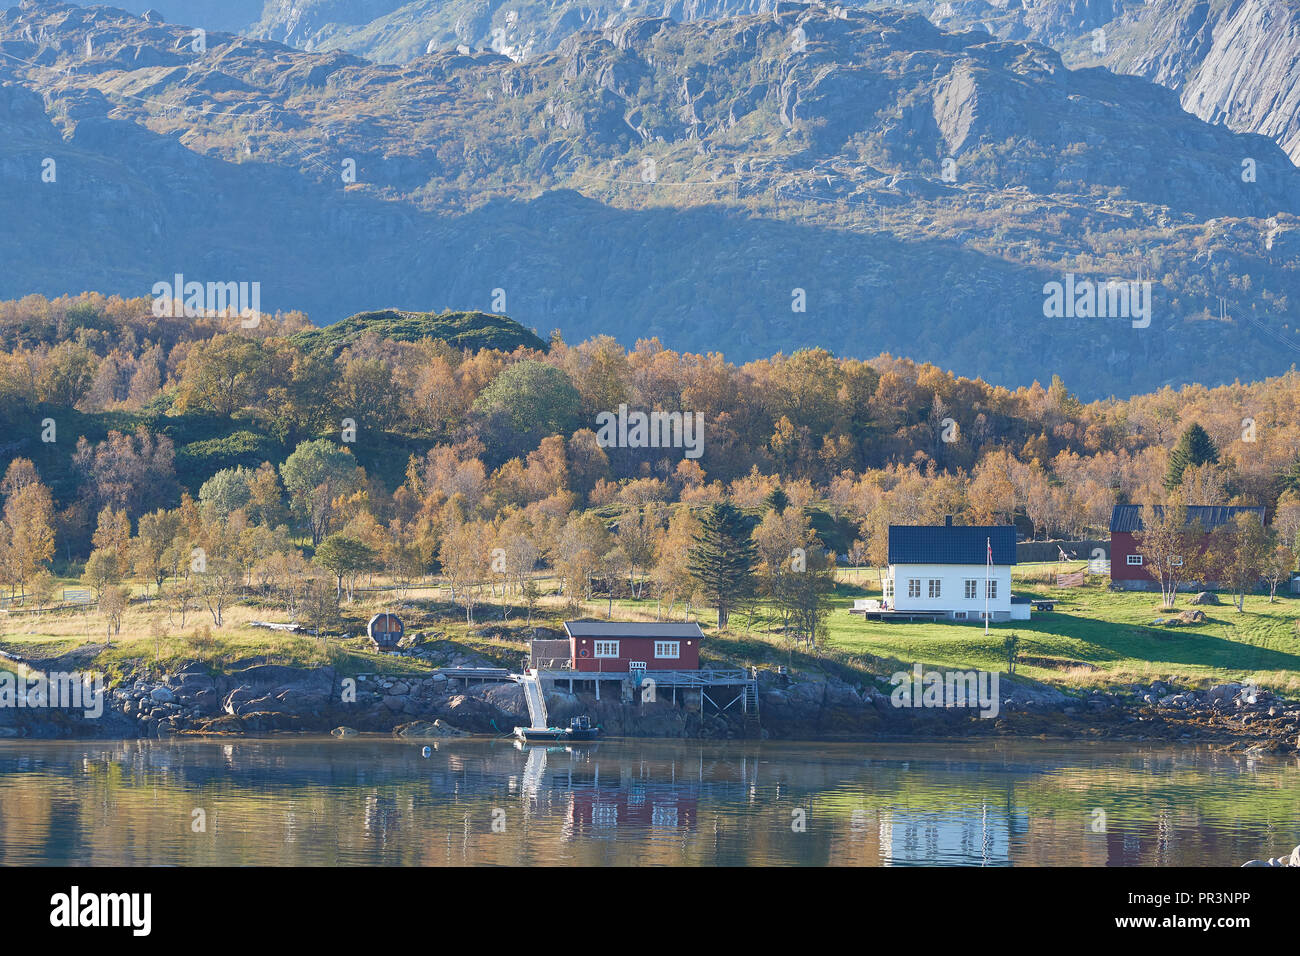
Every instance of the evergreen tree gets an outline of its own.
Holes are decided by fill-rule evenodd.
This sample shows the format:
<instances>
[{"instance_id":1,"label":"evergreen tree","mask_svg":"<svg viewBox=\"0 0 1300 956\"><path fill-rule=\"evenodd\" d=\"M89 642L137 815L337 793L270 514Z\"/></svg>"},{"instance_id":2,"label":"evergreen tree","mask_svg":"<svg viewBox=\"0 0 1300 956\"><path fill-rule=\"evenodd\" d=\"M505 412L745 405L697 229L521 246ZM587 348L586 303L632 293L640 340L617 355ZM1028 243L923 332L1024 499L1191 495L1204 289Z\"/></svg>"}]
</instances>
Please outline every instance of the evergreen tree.
<instances>
[{"instance_id":1,"label":"evergreen tree","mask_svg":"<svg viewBox=\"0 0 1300 956\"><path fill-rule=\"evenodd\" d=\"M1217 464L1219 460L1218 450L1212 439L1202 426L1193 422L1182 434L1177 444L1170 454L1165 486L1167 490L1173 490L1181 483L1185 470L1190 467L1198 467L1207 463Z\"/></svg>"},{"instance_id":2,"label":"evergreen tree","mask_svg":"<svg viewBox=\"0 0 1300 956\"><path fill-rule=\"evenodd\" d=\"M783 514L789 503L788 495L777 485L765 498L765 504L767 508L779 515Z\"/></svg>"},{"instance_id":3,"label":"evergreen tree","mask_svg":"<svg viewBox=\"0 0 1300 956\"><path fill-rule=\"evenodd\" d=\"M726 627L731 611L741 599L752 594L754 590L753 564L756 558L756 549L745 520L736 508L728 504L714 504L705 513L687 556L688 571L706 600L718 608L718 627Z\"/></svg>"}]
</instances>

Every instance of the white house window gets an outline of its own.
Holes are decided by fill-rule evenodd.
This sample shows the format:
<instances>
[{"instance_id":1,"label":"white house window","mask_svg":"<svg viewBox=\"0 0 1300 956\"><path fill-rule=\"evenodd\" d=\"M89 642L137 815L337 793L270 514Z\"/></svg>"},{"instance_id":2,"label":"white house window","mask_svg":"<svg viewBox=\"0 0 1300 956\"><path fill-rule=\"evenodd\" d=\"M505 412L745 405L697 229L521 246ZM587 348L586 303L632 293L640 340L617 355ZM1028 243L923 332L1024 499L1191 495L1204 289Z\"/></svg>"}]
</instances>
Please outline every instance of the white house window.
<instances>
[{"instance_id":1,"label":"white house window","mask_svg":"<svg viewBox=\"0 0 1300 956\"><path fill-rule=\"evenodd\" d=\"M678 811L676 805L653 805L651 809L651 826L658 828L676 828L678 824Z\"/></svg>"},{"instance_id":2,"label":"white house window","mask_svg":"<svg viewBox=\"0 0 1300 956\"><path fill-rule=\"evenodd\" d=\"M596 640L594 643L594 656L597 658L617 658L619 655L619 642L608 640Z\"/></svg>"},{"instance_id":3,"label":"white house window","mask_svg":"<svg viewBox=\"0 0 1300 956\"><path fill-rule=\"evenodd\" d=\"M987 597L990 599L997 599L997 581L991 578L987 583Z\"/></svg>"},{"instance_id":4,"label":"white house window","mask_svg":"<svg viewBox=\"0 0 1300 956\"><path fill-rule=\"evenodd\" d=\"M654 656L658 659L675 659L680 657L680 642L674 641L656 641L654 647Z\"/></svg>"},{"instance_id":5,"label":"white house window","mask_svg":"<svg viewBox=\"0 0 1300 956\"><path fill-rule=\"evenodd\" d=\"M1131 566L1141 566L1143 563L1143 556L1139 554L1131 554L1127 556L1127 564Z\"/></svg>"},{"instance_id":6,"label":"white house window","mask_svg":"<svg viewBox=\"0 0 1300 956\"><path fill-rule=\"evenodd\" d=\"M977 598L977 589L978 581L975 579L966 579L964 582L964 597L968 600L973 600Z\"/></svg>"},{"instance_id":7,"label":"white house window","mask_svg":"<svg viewBox=\"0 0 1300 956\"><path fill-rule=\"evenodd\" d=\"M921 594L921 583L920 579L908 579L908 598L919 598Z\"/></svg>"},{"instance_id":8,"label":"white house window","mask_svg":"<svg viewBox=\"0 0 1300 956\"><path fill-rule=\"evenodd\" d=\"M883 581L882 594L883 598L888 599L893 597L894 589L894 583L892 578L888 578Z\"/></svg>"},{"instance_id":9,"label":"white house window","mask_svg":"<svg viewBox=\"0 0 1300 956\"><path fill-rule=\"evenodd\" d=\"M966 620L968 615L966 611L954 611L952 617L956 620Z\"/></svg>"},{"instance_id":10,"label":"white house window","mask_svg":"<svg viewBox=\"0 0 1300 956\"><path fill-rule=\"evenodd\" d=\"M928 597L932 599L939 598L941 597L941 579L928 579Z\"/></svg>"},{"instance_id":11,"label":"white house window","mask_svg":"<svg viewBox=\"0 0 1300 956\"><path fill-rule=\"evenodd\" d=\"M629 671L641 670L643 671L647 669L647 664L643 661L631 661L629 664Z\"/></svg>"}]
</instances>

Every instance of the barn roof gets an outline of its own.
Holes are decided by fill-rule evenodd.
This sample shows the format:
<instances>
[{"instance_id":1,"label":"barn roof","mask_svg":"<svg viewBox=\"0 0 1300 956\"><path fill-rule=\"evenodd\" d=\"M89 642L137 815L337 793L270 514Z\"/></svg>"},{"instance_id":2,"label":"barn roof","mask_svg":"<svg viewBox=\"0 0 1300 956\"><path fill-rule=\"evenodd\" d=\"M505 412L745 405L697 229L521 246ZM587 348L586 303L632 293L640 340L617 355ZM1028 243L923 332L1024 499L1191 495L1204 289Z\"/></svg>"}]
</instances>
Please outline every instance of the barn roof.
<instances>
[{"instance_id":1,"label":"barn roof","mask_svg":"<svg viewBox=\"0 0 1300 956\"><path fill-rule=\"evenodd\" d=\"M590 621L565 621L565 630L572 637L617 638L648 638L659 639L690 638L701 639L703 634L698 624L693 622L661 623Z\"/></svg>"},{"instance_id":2,"label":"barn roof","mask_svg":"<svg viewBox=\"0 0 1300 956\"><path fill-rule=\"evenodd\" d=\"M1266 510L1262 507L1246 506L1187 506L1187 520L1189 525L1199 520L1204 531L1210 531L1233 520L1240 513L1249 513L1257 515L1262 524ZM1141 532L1144 528L1142 520L1143 505L1114 505L1110 526L1110 532ZM1163 506L1153 504L1151 508L1156 517L1163 515Z\"/></svg>"},{"instance_id":3,"label":"barn roof","mask_svg":"<svg viewBox=\"0 0 1300 956\"><path fill-rule=\"evenodd\" d=\"M888 541L888 564L941 564L986 565L989 545L991 545L994 565L1014 565L1016 561L1016 534L1014 526L968 526L952 525L930 526L900 526L890 525Z\"/></svg>"}]
</instances>

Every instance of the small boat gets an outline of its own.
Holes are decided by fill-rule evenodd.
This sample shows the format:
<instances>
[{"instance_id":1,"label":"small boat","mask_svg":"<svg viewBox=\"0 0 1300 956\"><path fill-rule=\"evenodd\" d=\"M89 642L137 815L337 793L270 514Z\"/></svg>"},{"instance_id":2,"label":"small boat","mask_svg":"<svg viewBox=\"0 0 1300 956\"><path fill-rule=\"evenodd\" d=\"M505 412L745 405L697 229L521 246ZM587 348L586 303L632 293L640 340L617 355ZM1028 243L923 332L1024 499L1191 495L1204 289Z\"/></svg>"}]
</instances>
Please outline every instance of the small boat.
<instances>
[{"instance_id":1,"label":"small boat","mask_svg":"<svg viewBox=\"0 0 1300 956\"><path fill-rule=\"evenodd\" d=\"M571 719L569 727L565 728L556 727L540 728L518 727L514 729L515 735L525 741L589 741L597 739L600 735L600 729L591 725L589 717L584 715Z\"/></svg>"}]
</instances>

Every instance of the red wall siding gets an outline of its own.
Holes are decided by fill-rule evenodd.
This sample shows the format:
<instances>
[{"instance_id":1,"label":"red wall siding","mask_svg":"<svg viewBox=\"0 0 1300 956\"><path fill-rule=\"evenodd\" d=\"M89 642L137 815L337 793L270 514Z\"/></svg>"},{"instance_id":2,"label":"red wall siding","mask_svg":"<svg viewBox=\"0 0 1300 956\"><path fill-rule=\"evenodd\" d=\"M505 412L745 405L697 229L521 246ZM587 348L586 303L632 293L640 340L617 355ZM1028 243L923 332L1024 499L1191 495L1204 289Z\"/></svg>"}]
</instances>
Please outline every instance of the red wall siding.
<instances>
[{"instance_id":1,"label":"red wall siding","mask_svg":"<svg viewBox=\"0 0 1300 956\"><path fill-rule=\"evenodd\" d=\"M1127 555L1138 553L1134 534L1127 532L1113 532L1111 538L1111 579L1121 581L1146 581L1155 582L1155 577L1148 572L1145 566L1128 566ZM1198 548L1202 554L1208 548L1210 539L1207 533L1200 540Z\"/></svg>"},{"instance_id":2,"label":"red wall siding","mask_svg":"<svg viewBox=\"0 0 1300 956\"><path fill-rule=\"evenodd\" d=\"M1131 532L1113 532L1111 536L1111 558L1110 571L1112 580L1139 581L1143 580L1150 581L1155 580L1143 566L1131 566L1127 564L1127 555L1137 554L1136 542Z\"/></svg>"},{"instance_id":3,"label":"red wall siding","mask_svg":"<svg viewBox=\"0 0 1300 956\"><path fill-rule=\"evenodd\" d=\"M654 657L655 638L634 637L608 638L619 641L620 656L616 658L594 658L594 641L603 638L583 637L570 638L572 669L581 672L595 672L628 673L630 661L645 662L647 670L699 670L699 641L694 638L671 638L679 643L680 657L676 659L658 659Z\"/></svg>"},{"instance_id":4,"label":"red wall siding","mask_svg":"<svg viewBox=\"0 0 1300 956\"><path fill-rule=\"evenodd\" d=\"M695 831L697 824L698 799L691 794L684 795L654 787L641 794L641 801L633 804L626 790L602 792L594 788L575 789L570 795L570 823L578 832L587 833L606 831L618 826L649 828L653 826Z\"/></svg>"}]
</instances>

